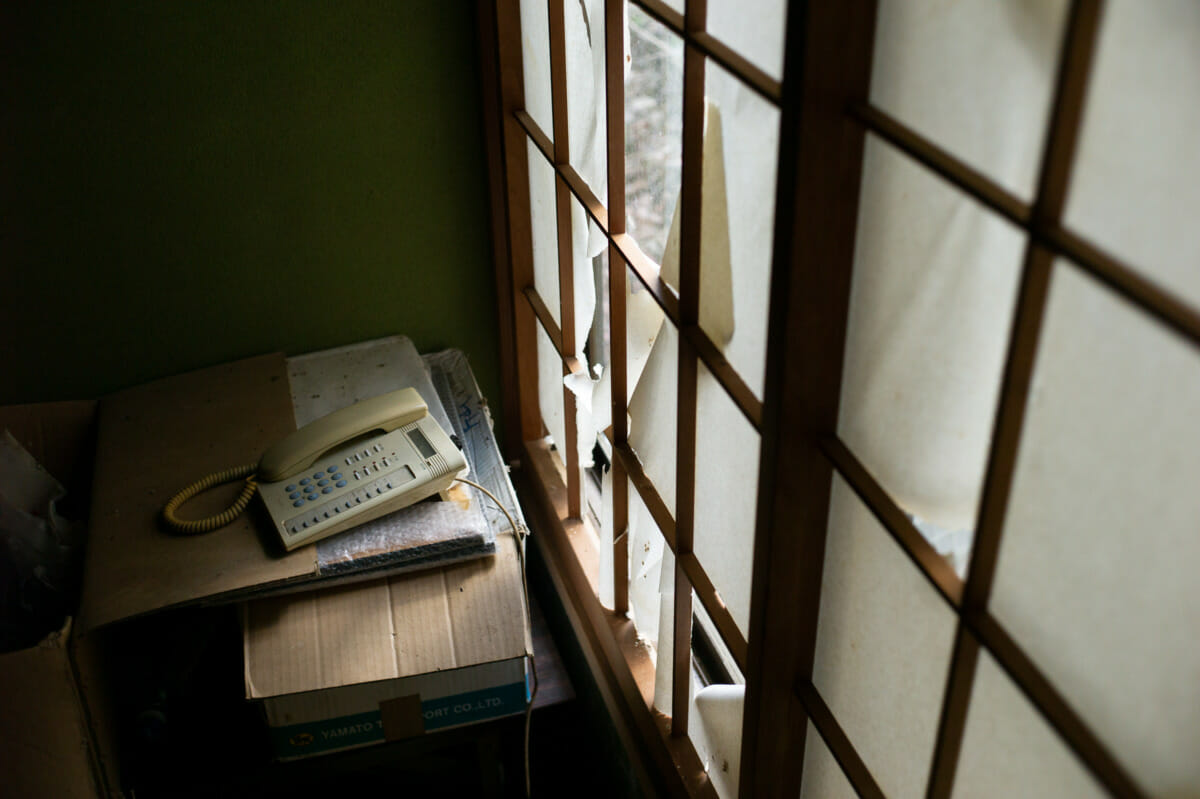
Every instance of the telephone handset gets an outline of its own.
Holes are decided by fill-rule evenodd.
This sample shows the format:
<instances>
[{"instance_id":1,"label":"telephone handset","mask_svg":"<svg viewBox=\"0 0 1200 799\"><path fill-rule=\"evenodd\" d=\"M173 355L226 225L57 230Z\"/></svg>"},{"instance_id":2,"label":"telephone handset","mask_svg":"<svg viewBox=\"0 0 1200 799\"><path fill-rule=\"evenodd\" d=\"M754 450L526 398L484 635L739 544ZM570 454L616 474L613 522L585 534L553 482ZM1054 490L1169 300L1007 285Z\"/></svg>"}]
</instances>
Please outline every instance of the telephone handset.
<instances>
[{"instance_id":1,"label":"telephone handset","mask_svg":"<svg viewBox=\"0 0 1200 799\"><path fill-rule=\"evenodd\" d=\"M285 548L290 550L376 518L443 491L468 471L464 456L428 412L417 390L408 388L365 400L316 420L271 446L257 463L207 477L176 495L164 508L164 519L175 531L186 533L206 532L229 523L243 511L257 489ZM237 501L224 513L209 519L191 521L179 519L174 512L192 496L214 485L245 477L247 483Z\"/></svg>"}]
</instances>

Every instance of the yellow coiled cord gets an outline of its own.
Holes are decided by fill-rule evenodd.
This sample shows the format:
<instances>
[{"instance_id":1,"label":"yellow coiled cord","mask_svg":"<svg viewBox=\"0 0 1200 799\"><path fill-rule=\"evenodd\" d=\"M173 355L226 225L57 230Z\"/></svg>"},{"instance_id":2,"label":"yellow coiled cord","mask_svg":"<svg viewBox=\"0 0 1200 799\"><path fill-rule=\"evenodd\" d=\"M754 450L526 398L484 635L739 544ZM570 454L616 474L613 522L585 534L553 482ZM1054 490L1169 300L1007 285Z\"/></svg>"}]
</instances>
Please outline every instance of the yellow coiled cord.
<instances>
[{"instance_id":1,"label":"yellow coiled cord","mask_svg":"<svg viewBox=\"0 0 1200 799\"><path fill-rule=\"evenodd\" d=\"M228 524L242 514L259 487L255 479L259 463L253 463L211 474L185 488L172 497L163 508L162 514L164 522L175 532L187 535L194 535L208 532ZM179 507L198 494L215 486L234 481L245 477L245 486L235 501L222 513L204 519L188 520L179 518L176 513Z\"/></svg>"}]
</instances>

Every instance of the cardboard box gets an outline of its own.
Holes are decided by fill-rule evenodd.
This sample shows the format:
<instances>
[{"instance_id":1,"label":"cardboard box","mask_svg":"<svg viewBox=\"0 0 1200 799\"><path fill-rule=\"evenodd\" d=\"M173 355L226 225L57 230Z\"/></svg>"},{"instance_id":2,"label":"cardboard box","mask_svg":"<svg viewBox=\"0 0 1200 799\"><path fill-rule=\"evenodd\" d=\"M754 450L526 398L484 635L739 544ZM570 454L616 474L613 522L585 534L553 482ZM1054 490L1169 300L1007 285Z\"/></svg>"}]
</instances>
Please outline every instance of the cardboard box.
<instances>
[{"instance_id":1,"label":"cardboard box","mask_svg":"<svg viewBox=\"0 0 1200 799\"><path fill-rule=\"evenodd\" d=\"M99 680L92 654L72 637L73 620L67 619L62 628L28 649L0 655L0 769L6 796L97 797L106 794L106 781L99 749L112 740L102 714L106 706L102 701L86 702L86 688ZM0 407L0 430L8 428L20 443L66 487L75 518L86 506L92 449L92 426L96 402L78 401Z\"/></svg>"},{"instance_id":2,"label":"cardboard box","mask_svg":"<svg viewBox=\"0 0 1200 799\"><path fill-rule=\"evenodd\" d=\"M251 512L226 527L200 537L166 535L157 521L162 505L172 493L206 473L257 457L265 448L296 428L288 360L276 353L176 376L112 394L101 401L0 408L0 421L73 492L86 497L96 439L90 523L79 617L40 646L0 661L0 794L62 796L120 795L122 756L114 722L115 708L104 670L122 627L135 618L185 605L226 603L265 591L285 591L362 577L321 561L313 546L285 554ZM294 693L317 692L302 700L348 702L338 688L354 686L355 703L381 714L377 726L393 735L455 724L524 709L524 663L531 650L527 612L511 538L505 537L495 556L444 567L395 582L332 588L307 602L311 619L335 620L309 640L259 614L254 627L281 635L279 657L292 665L299 689L255 678L284 719L311 719ZM484 403L460 353L449 354L436 391L450 396L451 419L471 458L486 451L491 461L473 475L515 508L515 498L494 441ZM398 345L396 337L345 349L360 368L337 370L339 379L369 373L369 384L333 387L356 396L388 389L375 384L395 371L381 368ZM224 508L239 487L233 484L197 497L188 512L200 517ZM397 615L365 612L372 587L394 591ZM387 622L391 650L374 649L368 619ZM294 624L292 600L306 606L296 593L263 608ZM412 696L448 703L415 711ZM480 712L469 717L462 707L472 698ZM493 530L498 511L481 509ZM379 693L380 683L390 684L392 693Z\"/></svg>"},{"instance_id":3,"label":"cardboard box","mask_svg":"<svg viewBox=\"0 0 1200 799\"><path fill-rule=\"evenodd\" d=\"M262 701L277 757L286 760L391 740L523 712L530 693L525 666L532 651L521 567L514 539L507 535L498 539L496 557L441 568L427 573L248 602L245 606L244 659L247 697Z\"/></svg>"},{"instance_id":4,"label":"cardboard box","mask_svg":"<svg viewBox=\"0 0 1200 799\"><path fill-rule=\"evenodd\" d=\"M496 531L495 556L388 579L249 601L244 605L243 637L246 696L262 703L277 757L286 760L412 736L523 712L529 697L527 663L532 654L529 611L517 542L500 510L486 508ZM475 479L484 482L521 519L520 511L492 432L485 405L462 353L448 351L425 357L444 406L450 410L450 425L462 443ZM335 359L362 357L361 349L329 351ZM312 377L314 361L295 358ZM366 345L369 352L388 346L388 339ZM338 366L334 373L354 372L353 366ZM295 397L298 416L306 396ZM302 376L292 372L293 385Z\"/></svg>"},{"instance_id":5,"label":"cardboard box","mask_svg":"<svg viewBox=\"0 0 1200 799\"><path fill-rule=\"evenodd\" d=\"M84 633L150 613L187 605L229 603L263 595L423 568L452 559L490 555L490 537L475 531L476 525L495 529L489 509L480 510L472 493L456 488L449 493L465 507L454 517L461 549L452 549L448 531L431 529L405 538L400 548L373 549L368 537L352 563L341 556L342 543L359 539L359 530L285 553L257 498L242 516L225 526L197 537L165 533L159 517L164 503L179 490L206 475L257 460L266 449L296 429L296 417L308 421L356 399L415 384L402 361L414 359L424 378L420 357L404 337L391 337L288 360L276 353L178 375L114 393L101 401L99 409L91 544L86 559L79 628ZM223 511L241 489L237 482L202 493L188 503L183 515L197 519ZM428 378L422 395L431 407L443 405ZM483 403L466 368L474 404ZM502 478L504 495L511 495L506 473ZM422 512L414 507L388 516ZM503 465L493 441L494 463Z\"/></svg>"}]
</instances>

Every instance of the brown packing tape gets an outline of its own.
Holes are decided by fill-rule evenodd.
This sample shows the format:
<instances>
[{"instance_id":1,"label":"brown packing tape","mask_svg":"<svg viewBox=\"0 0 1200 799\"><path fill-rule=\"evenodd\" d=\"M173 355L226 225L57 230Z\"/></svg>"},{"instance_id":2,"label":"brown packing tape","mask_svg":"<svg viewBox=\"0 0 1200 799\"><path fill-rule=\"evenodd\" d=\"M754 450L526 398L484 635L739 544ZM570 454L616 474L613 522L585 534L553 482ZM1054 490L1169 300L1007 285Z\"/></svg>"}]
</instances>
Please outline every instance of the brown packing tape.
<instances>
[{"instance_id":1,"label":"brown packing tape","mask_svg":"<svg viewBox=\"0 0 1200 799\"><path fill-rule=\"evenodd\" d=\"M394 741L424 735L425 729L420 694L411 694L381 702L379 706L381 714L385 740Z\"/></svg>"}]
</instances>

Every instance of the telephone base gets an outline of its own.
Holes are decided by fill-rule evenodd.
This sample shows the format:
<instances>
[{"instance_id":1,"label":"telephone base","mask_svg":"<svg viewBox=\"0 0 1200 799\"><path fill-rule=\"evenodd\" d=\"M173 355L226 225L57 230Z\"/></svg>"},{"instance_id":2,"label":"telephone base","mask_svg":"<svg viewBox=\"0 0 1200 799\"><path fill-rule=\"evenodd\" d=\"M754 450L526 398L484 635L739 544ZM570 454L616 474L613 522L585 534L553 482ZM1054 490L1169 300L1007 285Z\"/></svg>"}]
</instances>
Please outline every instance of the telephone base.
<instances>
[{"instance_id":1,"label":"telephone base","mask_svg":"<svg viewBox=\"0 0 1200 799\"><path fill-rule=\"evenodd\" d=\"M365 442L354 442L326 453L316 469L278 482L260 485L260 494L267 506L283 546L288 551L362 524L436 494L447 498L450 484L468 471L465 459L431 417L426 417Z\"/></svg>"}]
</instances>

